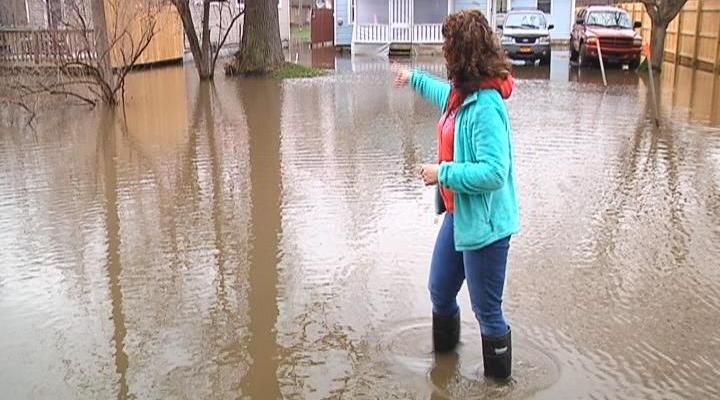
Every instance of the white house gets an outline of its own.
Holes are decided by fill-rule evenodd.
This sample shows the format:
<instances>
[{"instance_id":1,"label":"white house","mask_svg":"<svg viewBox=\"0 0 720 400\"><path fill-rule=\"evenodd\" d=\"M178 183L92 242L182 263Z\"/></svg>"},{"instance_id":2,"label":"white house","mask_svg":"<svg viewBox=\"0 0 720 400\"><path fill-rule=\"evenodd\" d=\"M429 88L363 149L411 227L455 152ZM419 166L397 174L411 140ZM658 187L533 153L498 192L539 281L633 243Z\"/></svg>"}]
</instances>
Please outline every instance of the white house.
<instances>
[{"instance_id":1,"label":"white house","mask_svg":"<svg viewBox=\"0 0 720 400\"><path fill-rule=\"evenodd\" d=\"M551 22L555 27L551 37L559 42L569 40L574 16L575 0L338 0L335 9L335 46L350 46L366 44L378 45L383 44L439 44L443 41L441 30L443 20L449 13L466 9L478 9L484 12L494 23L499 15L516 8L527 7L537 8L547 13Z\"/></svg>"}]
</instances>

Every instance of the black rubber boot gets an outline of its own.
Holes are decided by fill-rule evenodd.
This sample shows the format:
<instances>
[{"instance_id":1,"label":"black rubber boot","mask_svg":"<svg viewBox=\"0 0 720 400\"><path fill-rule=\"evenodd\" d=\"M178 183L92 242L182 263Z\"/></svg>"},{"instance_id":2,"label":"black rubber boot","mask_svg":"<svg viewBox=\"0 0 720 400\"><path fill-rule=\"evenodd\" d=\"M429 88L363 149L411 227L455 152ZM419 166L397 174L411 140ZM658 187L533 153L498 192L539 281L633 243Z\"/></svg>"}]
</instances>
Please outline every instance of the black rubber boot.
<instances>
[{"instance_id":1,"label":"black rubber boot","mask_svg":"<svg viewBox=\"0 0 720 400\"><path fill-rule=\"evenodd\" d=\"M504 380L509 378L511 374L512 353L511 332L509 329L507 335L500 337L494 337L482 336L484 374L486 377Z\"/></svg>"},{"instance_id":2,"label":"black rubber boot","mask_svg":"<svg viewBox=\"0 0 720 400\"><path fill-rule=\"evenodd\" d=\"M433 313L433 347L435 352L442 353L453 351L456 347L459 341L460 335L460 316L458 312L455 316L443 316Z\"/></svg>"}]
</instances>

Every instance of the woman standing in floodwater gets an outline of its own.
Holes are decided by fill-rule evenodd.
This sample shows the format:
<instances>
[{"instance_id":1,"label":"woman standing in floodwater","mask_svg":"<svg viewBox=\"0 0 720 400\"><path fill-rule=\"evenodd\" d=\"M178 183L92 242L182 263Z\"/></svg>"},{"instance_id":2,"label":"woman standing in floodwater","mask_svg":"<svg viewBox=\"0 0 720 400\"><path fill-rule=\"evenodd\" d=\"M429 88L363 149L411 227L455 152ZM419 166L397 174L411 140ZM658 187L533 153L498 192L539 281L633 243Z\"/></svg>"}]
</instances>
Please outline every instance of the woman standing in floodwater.
<instances>
[{"instance_id":1,"label":"woman standing in floodwater","mask_svg":"<svg viewBox=\"0 0 720 400\"><path fill-rule=\"evenodd\" d=\"M503 315L502 304L510 239L519 229L518 203L513 164L510 121L504 100L510 97L514 84L510 72L510 64L485 16L476 9L452 14L444 22L442 32L445 39L443 49L449 82L440 81L424 73L395 67L395 84L399 87L408 84L420 94L443 111L438 126L438 164L423 165L420 173L426 185L438 185L440 194L440 212L447 211L435 245L430 268L429 289L433 307L433 344L436 352L453 351L460 340L460 312L456 298L464 280L467 280L473 311L481 327L484 371L486 377L505 379L511 375L511 330Z\"/></svg>"}]
</instances>

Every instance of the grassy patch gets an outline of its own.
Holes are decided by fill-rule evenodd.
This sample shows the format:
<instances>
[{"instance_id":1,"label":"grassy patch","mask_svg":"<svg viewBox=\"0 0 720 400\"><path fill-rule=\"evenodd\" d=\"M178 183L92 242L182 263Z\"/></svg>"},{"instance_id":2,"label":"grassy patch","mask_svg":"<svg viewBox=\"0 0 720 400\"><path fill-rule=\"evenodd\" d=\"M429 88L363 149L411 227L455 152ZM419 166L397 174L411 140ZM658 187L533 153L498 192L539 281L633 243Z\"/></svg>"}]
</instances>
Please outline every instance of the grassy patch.
<instances>
[{"instance_id":1,"label":"grassy patch","mask_svg":"<svg viewBox=\"0 0 720 400\"><path fill-rule=\"evenodd\" d=\"M235 59L231 62L225 64L225 74L229 76L263 77L267 77L278 80L301 78L312 78L326 75L328 70L308 67L303 65L287 62L277 69L271 72L266 73L254 72L241 72L237 67L239 63L237 59Z\"/></svg>"},{"instance_id":2,"label":"grassy patch","mask_svg":"<svg viewBox=\"0 0 720 400\"><path fill-rule=\"evenodd\" d=\"M276 71L272 74L272 78L280 80L298 78L310 78L322 76L326 74L326 71L321 69L307 67L299 64L290 63L286 63L285 65Z\"/></svg>"}]
</instances>

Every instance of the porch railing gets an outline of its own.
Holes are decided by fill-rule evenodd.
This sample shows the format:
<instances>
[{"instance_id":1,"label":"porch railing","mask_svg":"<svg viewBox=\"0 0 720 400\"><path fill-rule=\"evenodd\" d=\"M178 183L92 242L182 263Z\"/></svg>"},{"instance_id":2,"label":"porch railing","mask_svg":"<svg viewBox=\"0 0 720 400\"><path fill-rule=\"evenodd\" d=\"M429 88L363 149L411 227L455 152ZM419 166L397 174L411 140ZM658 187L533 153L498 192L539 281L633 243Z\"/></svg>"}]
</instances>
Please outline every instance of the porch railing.
<instances>
[{"instance_id":1,"label":"porch railing","mask_svg":"<svg viewBox=\"0 0 720 400\"><path fill-rule=\"evenodd\" d=\"M353 28L353 40L357 43L405 43L432 44L443 43L442 30L442 24L415 24L410 27L393 28L389 25L385 24L355 24Z\"/></svg>"},{"instance_id":2,"label":"porch railing","mask_svg":"<svg viewBox=\"0 0 720 400\"><path fill-rule=\"evenodd\" d=\"M390 38L389 31L390 33L389 25L375 24L355 24L353 31L353 40L357 43L386 43L390 42Z\"/></svg>"},{"instance_id":3,"label":"porch railing","mask_svg":"<svg viewBox=\"0 0 720 400\"><path fill-rule=\"evenodd\" d=\"M87 61L96 57L94 36L92 31L57 29L59 30L0 29L0 65L9 66L45 66L58 65L71 61Z\"/></svg>"},{"instance_id":4,"label":"porch railing","mask_svg":"<svg viewBox=\"0 0 720 400\"><path fill-rule=\"evenodd\" d=\"M413 26L413 42L420 43L426 43L430 44L435 43L443 43L442 28L442 24L417 24Z\"/></svg>"},{"instance_id":5,"label":"porch railing","mask_svg":"<svg viewBox=\"0 0 720 400\"><path fill-rule=\"evenodd\" d=\"M370 72L376 73L377 72L385 72L390 70L391 66L385 63L379 63L375 61L367 61L361 58L359 59L353 58L351 62L352 70L355 72L361 72L365 73ZM446 67L444 62L414 62L412 66L440 77L446 77Z\"/></svg>"}]
</instances>

